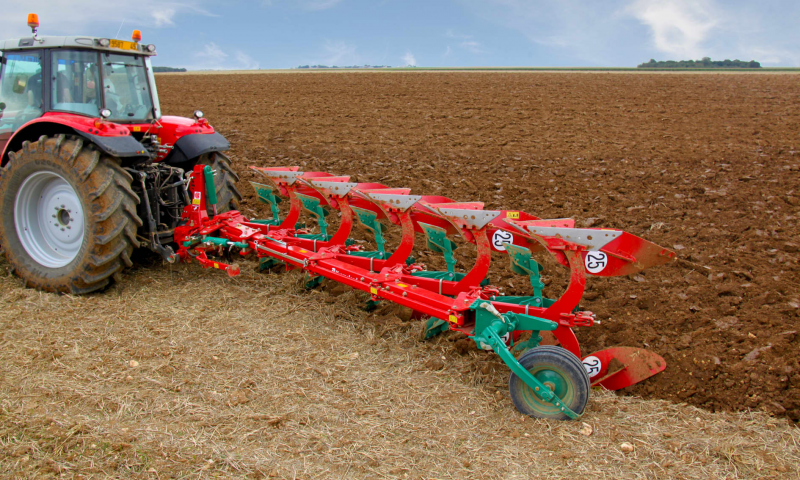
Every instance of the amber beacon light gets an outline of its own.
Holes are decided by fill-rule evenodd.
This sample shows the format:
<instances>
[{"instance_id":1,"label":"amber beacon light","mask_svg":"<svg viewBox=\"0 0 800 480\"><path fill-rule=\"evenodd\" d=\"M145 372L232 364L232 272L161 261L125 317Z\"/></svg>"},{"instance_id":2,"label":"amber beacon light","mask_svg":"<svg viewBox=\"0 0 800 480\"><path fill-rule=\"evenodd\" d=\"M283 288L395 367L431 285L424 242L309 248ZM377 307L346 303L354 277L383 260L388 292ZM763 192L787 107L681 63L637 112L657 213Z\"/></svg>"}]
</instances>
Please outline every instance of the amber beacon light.
<instances>
[{"instance_id":1,"label":"amber beacon light","mask_svg":"<svg viewBox=\"0 0 800 480\"><path fill-rule=\"evenodd\" d=\"M30 28L35 29L39 27L39 22L38 15L35 13L29 13L28 16L27 23Z\"/></svg>"}]
</instances>

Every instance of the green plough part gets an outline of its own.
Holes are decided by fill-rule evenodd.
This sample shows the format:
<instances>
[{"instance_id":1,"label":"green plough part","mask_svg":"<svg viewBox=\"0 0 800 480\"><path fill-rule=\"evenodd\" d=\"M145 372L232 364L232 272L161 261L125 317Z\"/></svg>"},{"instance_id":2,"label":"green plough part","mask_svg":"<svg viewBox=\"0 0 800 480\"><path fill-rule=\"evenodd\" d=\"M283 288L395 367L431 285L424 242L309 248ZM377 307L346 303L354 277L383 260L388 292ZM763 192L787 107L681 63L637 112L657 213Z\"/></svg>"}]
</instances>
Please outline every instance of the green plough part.
<instances>
[{"instance_id":1,"label":"green plough part","mask_svg":"<svg viewBox=\"0 0 800 480\"><path fill-rule=\"evenodd\" d=\"M236 247L244 250L249 248L249 244L242 242L236 242L221 238L209 236L194 237L190 240L183 242L183 246L189 248L195 245L203 243L224 247Z\"/></svg>"},{"instance_id":2,"label":"green plough part","mask_svg":"<svg viewBox=\"0 0 800 480\"><path fill-rule=\"evenodd\" d=\"M534 337L538 337L539 331L551 331L557 328L558 324L549 320L522 314L508 313L500 314L491 303L479 299L469 307L475 312L476 324L473 339L480 348L489 347L496 352L513 373L517 375L531 390L540 400L553 404L572 420L581 417L566 405L548 388L538 380L526 369L519 363L507 347L502 337L508 334L513 337L512 333L516 330L530 330L534 331Z\"/></svg>"},{"instance_id":3,"label":"green plough part","mask_svg":"<svg viewBox=\"0 0 800 480\"><path fill-rule=\"evenodd\" d=\"M217 203L217 199L216 190L214 179L214 173L210 166L206 165L203 170L206 189L206 196L207 204L214 207Z\"/></svg>"},{"instance_id":4,"label":"green plough part","mask_svg":"<svg viewBox=\"0 0 800 480\"><path fill-rule=\"evenodd\" d=\"M425 322L425 326L422 333L422 339L427 340L436 336L449 330L449 323L443 320L436 318L431 317Z\"/></svg>"},{"instance_id":5,"label":"green plough part","mask_svg":"<svg viewBox=\"0 0 800 480\"><path fill-rule=\"evenodd\" d=\"M447 271L420 271L411 273L414 276L439 280L444 280L457 282L464 278L467 274L454 271L456 261L453 255L453 250L457 248L457 244L446 237L446 231L439 227L419 222L419 226L422 228L425 235L427 248L432 251L438 253L443 253L447 267ZM483 287L489 284L489 279L485 278L479 285Z\"/></svg>"},{"instance_id":6,"label":"green plough part","mask_svg":"<svg viewBox=\"0 0 800 480\"><path fill-rule=\"evenodd\" d=\"M279 226L282 222L280 218L280 210L278 206L283 200L279 197L275 195L273 187L251 181L250 182L257 194L258 200L262 203L267 204L270 208L273 217L269 219L258 219L250 220L251 223L274 226ZM305 228L305 224L299 222L295 225L295 229Z\"/></svg>"},{"instance_id":7,"label":"green plough part","mask_svg":"<svg viewBox=\"0 0 800 480\"><path fill-rule=\"evenodd\" d=\"M280 216L280 211L278 204L283 200L274 194L274 189L270 186L254 182L250 182L257 194L257 197L259 201L268 205L272 213L272 218L264 220L254 220L251 222L256 223L276 226L281 223Z\"/></svg>"},{"instance_id":8,"label":"green plough part","mask_svg":"<svg viewBox=\"0 0 800 480\"><path fill-rule=\"evenodd\" d=\"M271 257L265 257L260 259L259 266L259 271L263 272L272 268L279 265L283 265L283 263Z\"/></svg>"},{"instance_id":9,"label":"green plough part","mask_svg":"<svg viewBox=\"0 0 800 480\"><path fill-rule=\"evenodd\" d=\"M431 251L444 254L446 264L448 273L454 273L454 269L456 261L453 255L453 250L457 247L456 243L446 237L446 231L439 227L419 222L419 226L423 229L426 239L427 248Z\"/></svg>"},{"instance_id":10,"label":"green plough part","mask_svg":"<svg viewBox=\"0 0 800 480\"><path fill-rule=\"evenodd\" d=\"M323 234L298 234L294 237L325 242L329 241L332 237L331 235ZM349 238L345 240L345 246L350 246L355 244L355 240Z\"/></svg>"},{"instance_id":11,"label":"green plough part","mask_svg":"<svg viewBox=\"0 0 800 480\"><path fill-rule=\"evenodd\" d=\"M515 273L522 275L529 275L531 285L533 288L533 298L542 299L542 291L545 285L541 280L540 274L542 267L532 258L530 250L506 242L505 247L511 262L511 270Z\"/></svg>"},{"instance_id":12,"label":"green plough part","mask_svg":"<svg viewBox=\"0 0 800 480\"><path fill-rule=\"evenodd\" d=\"M517 305L538 307L547 308L556 302L554 300L542 297L530 296L501 296L499 297L493 297L490 299L494 300Z\"/></svg>"},{"instance_id":13,"label":"green plough part","mask_svg":"<svg viewBox=\"0 0 800 480\"><path fill-rule=\"evenodd\" d=\"M351 208L356 215L360 223L366 228L372 232L379 252L385 255L385 240L382 233L384 226L378 221L376 213L372 211L353 206Z\"/></svg>"},{"instance_id":14,"label":"green plough part","mask_svg":"<svg viewBox=\"0 0 800 480\"><path fill-rule=\"evenodd\" d=\"M310 277L307 273L306 276L306 281L304 285L305 289L310 290L316 288L320 286L325 277L321 276Z\"/></svg>"},{"instance_id":15,"label":"green plough part","mask_svg":"<svg viewBox=\"0 0 800 480\"><path fill-rule=\"evenodd\" d=\"M321 234L328 238L327 231L328 224L324 218L330 213L320 205L320 200L316 198L298 193L297 196L300 200L304 210L305 210L317 219L317 221L320 228ZM317 240L321 240L319 237Z\"/></svg>"},{"instance_id":16,"label":"green plough part","mask_svg":"<svg viewBox=\"0 0 800 480\"><path fill-rule=\"evenodd\" d=\"M436 280L444 280L457 282L464 278L467 274L458 272L434 271L424 271L412 272L410 275L424 278L428 278ZM489 285L489 279L486 278L480 282L480 286L483 287Z\"/></svg>"}]
</instances>

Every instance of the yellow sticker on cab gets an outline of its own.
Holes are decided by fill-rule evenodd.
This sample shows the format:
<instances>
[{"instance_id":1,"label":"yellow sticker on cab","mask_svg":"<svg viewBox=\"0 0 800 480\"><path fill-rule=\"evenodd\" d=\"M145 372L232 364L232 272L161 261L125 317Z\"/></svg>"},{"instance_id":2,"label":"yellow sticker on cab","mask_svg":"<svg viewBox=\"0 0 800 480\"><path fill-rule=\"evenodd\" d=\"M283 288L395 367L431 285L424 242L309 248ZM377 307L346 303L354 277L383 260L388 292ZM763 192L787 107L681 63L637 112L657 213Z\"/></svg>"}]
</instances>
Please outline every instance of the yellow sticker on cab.
<instances>
[{"instance_id":1,"label":"yellow sticker on cab","mask_svg":"<svg viewBox=\"0 0 800 480\"><path fill-rule=\"evenodd\" d=\"M113 40L113 38L110 42L110 47L113 48L138 51L138 45L133 42L124 41L120 40Z\"/></svg>"}]
</instances>

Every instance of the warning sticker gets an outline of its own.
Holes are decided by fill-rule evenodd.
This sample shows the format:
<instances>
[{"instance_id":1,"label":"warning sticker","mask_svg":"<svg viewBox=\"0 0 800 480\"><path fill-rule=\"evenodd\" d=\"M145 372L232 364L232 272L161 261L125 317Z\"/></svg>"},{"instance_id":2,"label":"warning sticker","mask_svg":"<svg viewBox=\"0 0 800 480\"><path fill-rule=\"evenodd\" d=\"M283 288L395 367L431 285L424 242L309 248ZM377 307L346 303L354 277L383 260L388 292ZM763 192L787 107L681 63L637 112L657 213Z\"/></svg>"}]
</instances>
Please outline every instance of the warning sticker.
<instances>
[{"instance_id":1,"label":"warning sticker","mask_svg":"<svg viewBox=\"0 0 800 480\"><path fill-rule=\"evenodd\" d=\"M194 192L193 197L192 204L195 205L199 205L201 202L202 196L201 192L197 191L198 192Z\"/></svg>"}]
</instances>

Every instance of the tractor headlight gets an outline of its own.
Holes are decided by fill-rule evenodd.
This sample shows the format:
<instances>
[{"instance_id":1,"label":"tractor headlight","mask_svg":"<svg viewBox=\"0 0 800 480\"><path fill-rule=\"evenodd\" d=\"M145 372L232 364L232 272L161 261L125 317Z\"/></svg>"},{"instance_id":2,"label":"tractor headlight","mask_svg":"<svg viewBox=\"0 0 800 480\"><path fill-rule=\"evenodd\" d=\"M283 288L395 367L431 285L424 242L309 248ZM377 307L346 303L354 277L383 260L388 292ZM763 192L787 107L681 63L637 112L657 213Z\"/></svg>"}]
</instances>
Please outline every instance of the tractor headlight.
<instances>
[{"instance_id":1,"label":"tractor headlight","mask_svg":"<svg viewBox=\"0 0 800 480\"><path fill-rule=\"evenodd\" d=\"M156 51L156 47L154 44L150 44L145 47L145 48L147 52L153 53Z\"/></svg>"},{"instance_id":2,"label":"tractor headlight","mask_svg":"<svg viewBox=\"0 0 800 480\"><path fill-rule=\"evenodd\" d=\"M99 111L99 115L104 119L106 119L110 117L112 113L109 109L102 109Z\"/></svg>"},{"instance_id":3,"label":"tractor headlight","mask_svg":"<svg viewBox=\"0 0 800 480\"><path fill-rule=\"evenodd\" d=\"M193 114L196 119L198 120L204 117L204 113L200 110L196 110Z\"/></svg>"},{"instance_id":4,"label":"tractor headlight","mask_svg":"<svg viewBox=\"0 0 800 480\"><path fill-rule=\"evenodd\" d=\"M98 40L99 45L103 47L109 47L110 43L110 40L106 38L102 38Z\"/></svg>"}]
</instances>

